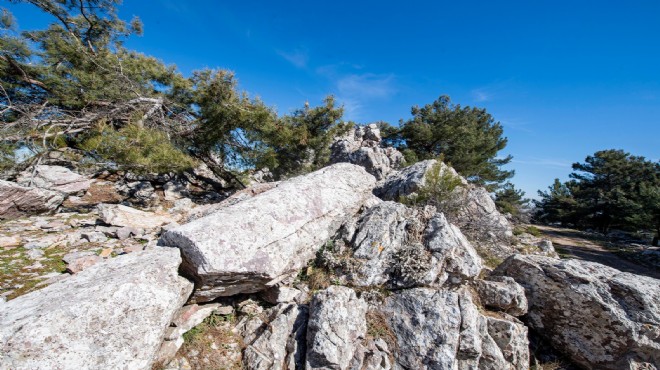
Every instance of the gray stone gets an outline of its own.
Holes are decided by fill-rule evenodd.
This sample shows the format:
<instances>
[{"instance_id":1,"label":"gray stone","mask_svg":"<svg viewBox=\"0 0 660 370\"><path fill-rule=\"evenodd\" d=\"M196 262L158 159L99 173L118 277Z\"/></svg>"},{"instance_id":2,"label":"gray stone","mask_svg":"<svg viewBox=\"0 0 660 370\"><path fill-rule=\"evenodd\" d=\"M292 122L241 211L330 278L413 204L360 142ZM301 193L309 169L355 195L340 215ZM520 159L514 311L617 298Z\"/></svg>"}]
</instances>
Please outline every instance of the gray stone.
<instances>
[{"instance_id":1,"label":"gray stone","mask_svg":"<svg viewBox=\"0 0 660 370\"><path fill-rule=\"evenodd\" d=\"M173 315L185 302L192 289L192 284L176 273L181 260L178 251L173 249L161 249L154 251L145 251L118 257L90 268L76 275L0 305L0 351L3 355L0 361L0 368L28 369L150 369Z\"/></svg>"},{"instance_id":2,"label":"gray stone","mask_svg":"<svg viewBox=\"0 0 660 370\"><path fill-rule=\"evenodd\" d=\"M618 369L651 368L660 364L660 280L624 272L596 263L571 259L559 259L530 255L515 255L503 262L493 273L513 277L525 290L529 305L527 320L529 327L547 339L554 348L570 357L572 361L587 369Z\"/></svg>"},{"instance_id":3,"label":"gray stone","mask_svg":"<svg viewBox=\"0 0 660 370\"><path fill-rule=\"evenodd\" d=\"M13 182L0 180L0 220L5 219L12 219L35 214L54 212L64 200L64 196L60 192L44 189L32 187L25 187Z\"/></svg>"},{"instance_id":4,"label":"gray stone","mask_svg":"<svg viewBox=\"0 0 660 370\"><path fill-rule=\"evenodd\" d=\"M120 228L116 231L116 235L119 240L125 240L131 237L139 237L143 235L144 234L144 230L143 229L132 227L126 226L121 228Z\"/></svg>"},{"instance_id":5,"label":"gray stone","mask_svg":"<svg viewBox=\"0 0 660 370\"><path fill-rule=\"evenodd\" d=\"M331 163L347 162L362 166L378 180L385 178L389 173L401 167L405 161L403 155L397 150L393 148L384 148L380 146L381 138L380 133L376 125L370 125L368 126L357 126L343 137L337 138L331 147Z\"/></svg>"},{"instance_id":6,"label":"gray stone","mask_svg":"<svg viewBox=\"0 0 660 370\"><path fill-rule=\"evenodd\" d=\"M254 317L244 324L242 330L243 341L246 345L243 354L243 364L247 370L276 370L289 369L293 370L303 368L306 348L305 337L307 325L308 311L306 306L289 303L282 303L270 309L262 315Z\"/></svg>"},{"instance_id":7,"label":"gray stone","mask_svg":"<svg viewBox=\"0 0 660 370\"><path fill-rule=\"evenodd\" d=\"M366 316L367 306L366 302L358 298L352 289L340 286L332 286L315 294L310 305L310 313L307 330L307 346L306 369L329 369L347 370L356 352L357 346L366 336Z\"/></svg>"},{"instance_id":8,"label":"gray stone","mask_svg":"<svg viewBox=\"0 0 660 370\"><path fill-rule=\"evenodd\" d=\"M265 290L261 293L260 297L267 302L273 304L283 303L287 303L292 302L302 295L301 291L297 289L284 286L276 286Z\"/></svg>"},{"instance_id":9,"label":"gray stone","mask_svg":"<svg viewBox=\"0 0 660 370\"><path fill-rule=\"evenodd\" d=\"M153 229L175 221L172 217L166 214L160 214L152 212L141 211L127 206L114 204L98 204L99 218L106 224L121 227L129 227L138 229Z\"/></svg>"},{"instance_id":10,"label":"gray stone","mask_svg":"<svg viewBox=\"0 0 660 370\"><path fill-rule=\"evenodd\" d=\"M91 243L103 243L107 241L108 239L104 233L102 232L96 231L92 231L90 232L85 232L81 233L81 237Z\"/></svg>"},{"instance_id":11,"label":"gray stone","mask_svg":"<svg viewBox=\"0 0 660 370\"><path fill-rule=\"evenodd\" d=\"M528 305L524 288L519 284L515 282L514 278L503 276L491 276L486 280L476 280L475 287L479 295L481 303L487 307L502 311L515 316L519 316L524 315L527 311Z\"/></svg>"},{"instance_id":12,"label":"gray stone","mask_svg":"<svg viewBox=\"0 0 660 370\"><path fill-rule=\"evenodd\" d=\"M28 169L20 174L17 179L17 183L24 186L41 188L59 192L68 195L84 194L94 181L76 173L65 167L60 166L42 165L38 165Z\"/></svg>"},{"instance_id":13,"label":"gray stone","mask_svg":"<svg viewBox=\"0 0 660 370\"><path fill-rule=\"evenodd\" d=\"M194 296L197 301L208 301L218 297L259 291L274 285L288 276L295 274L311 260L319 249L338 229L344 220L354 215L369 196L375 180L360 167L349 164L336 164L304 176L297 177L282 183L276 188L164 233L160 240L160 245L179 247L184 257L184 271L195 279L199 288Z\"/></svg>"}]
</instances>

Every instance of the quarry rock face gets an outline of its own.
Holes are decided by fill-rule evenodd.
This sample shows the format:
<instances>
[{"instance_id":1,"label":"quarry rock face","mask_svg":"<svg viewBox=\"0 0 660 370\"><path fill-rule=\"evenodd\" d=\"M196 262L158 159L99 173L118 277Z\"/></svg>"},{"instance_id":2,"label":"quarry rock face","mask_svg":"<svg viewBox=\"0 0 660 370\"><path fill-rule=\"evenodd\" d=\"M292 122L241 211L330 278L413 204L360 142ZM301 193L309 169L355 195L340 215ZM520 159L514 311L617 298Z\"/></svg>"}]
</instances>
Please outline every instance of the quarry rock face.
<instances>
[{"instance_id":1,"label":"quarry rock face","mask_svg":"<svg viewBox=\"0 0 660 370\"><path fill-rule=\"evenodd\" d=\"M69 278L0 305L0 369L150 369L172 317L187 299L192 289L192 283L178 275L177 270L181 260L178 249L160 249L133 253L112 259L106 263L95 265Z\"/></svg>"},{"instance_id":2,"label":"quarry rock face","mask_svg":"<svg viewBox=\"0 0 660 370\"><path fill-rule=\"evenodd\" d=\"M35 214L54 212L65 199L61 192L33 187L25 187L13 182L0 180L0 220L5 219L12 219Z\"/></svg>"},{"instance_id":3,"label":"quarry rock face","mask_svg":"<svg viewBox=\"0 0 660 370\"><path fill-rule=\"evenodd\" d=\"M357 126L351 130L344 136L336 139L331 148L331 163L347 162L362 166L378 180L382 180L390 173L402 167L405 161L402 153L391 147L384 148L380 145L382 139L379 130L375 124L365 126Z\"/></svg>"},{"instance_id":4,"label":"quarry rock face","mask_svg":"<svg viewBox=\"0 0 660 370\"><path fill-rule=\"evenodd\" d=\"M83 194L91 185L93 180L87 178L76 173L65 167L60 166L42 165L37 165L21 173L16 180L18 184L25 186L41 188L60 192L66 195L70 195Z\"/></svg>"},{"instance_id":5,"label":"quarry rock face","mask_svg":"<svg viewBox=\"0 0 660 370\"><path fill-rule=\"evenodd\" d=\"M544 337L556 348L566 354L579 365L588 369L651 369L660 364L660 280L623 272L600 264L572 259L556 259L547 257L515 255L509 258L495 270L493 274L513 277L525 290L529 306L527 317L529 327Z\"/></svg>"},{"instance_id":6,"label":"quarry rock face","mask_svg":"<svg viewBox=\"0 0 660 370\"><path fill-rule=\"evenodd\" d=\"M180 248L183 254L185 271L195 279L197 290L194 297L199 301L207 301L222 296L260 291L288 276L295 273L314 257L319 248L337 231L345 219L356 213L370 194L376 180L361 167L350 164L341 163L283 182L273 189L166 232L161 238L160 245Z\"/></svg>"}]
</instances>

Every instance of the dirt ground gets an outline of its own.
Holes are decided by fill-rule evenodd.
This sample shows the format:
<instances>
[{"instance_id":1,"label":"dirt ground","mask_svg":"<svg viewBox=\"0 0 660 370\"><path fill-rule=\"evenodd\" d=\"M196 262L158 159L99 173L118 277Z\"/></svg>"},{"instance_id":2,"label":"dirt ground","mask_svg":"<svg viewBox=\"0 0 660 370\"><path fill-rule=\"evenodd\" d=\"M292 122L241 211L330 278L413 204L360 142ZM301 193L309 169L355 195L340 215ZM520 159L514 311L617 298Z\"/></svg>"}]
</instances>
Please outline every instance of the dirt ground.
<instances>
[{"instance_id":1,"label":"dirt ground","mask_svg":"<svg viewBox=\"0 0 660 370\"><path fill-rule=\"evenodd\" d=\"M600 263L617 269L621 271L647 276L660 279L660 270L656 268L648 267L623 258L604 247L605 243L605 239L588 234L576 230L549 226L535 225L548 238L552 241L558 253L563 257L567 257Z\"/></svg>"}]
</instances>

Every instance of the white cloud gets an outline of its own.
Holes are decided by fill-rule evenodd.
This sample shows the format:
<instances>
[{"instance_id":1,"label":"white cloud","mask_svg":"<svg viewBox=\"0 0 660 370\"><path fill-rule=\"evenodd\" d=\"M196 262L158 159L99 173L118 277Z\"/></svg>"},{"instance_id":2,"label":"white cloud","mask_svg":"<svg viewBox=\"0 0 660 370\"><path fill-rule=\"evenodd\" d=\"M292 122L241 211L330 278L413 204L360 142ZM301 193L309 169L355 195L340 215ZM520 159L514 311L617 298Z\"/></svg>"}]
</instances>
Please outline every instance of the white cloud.
<instances>
[{"instance_id":1,"label":"white cloud","mask_svg":"<svg viewBox=\"0 0 660 370\"><path fill-rule=\"evenodd\" d=\"M489 101L492 97L493 94L489 92L484 88L479 88L477 89L473 89L471 92L472 98L477 102L484 102Z\"/></svg>"},{"instance_id":2,"label":"white cloud","mask_svg":"<svg viewBox=\"0 0 660 370\"><path fill-rule=\"evenodd\" d=\"M367 73L368 74L351 74L340 78L337 82L337 89L341 95L362 99L378 99L387 98L393 95L396 91L393 85L394 81L394 75L379 75Z\"/></svg>"},{"instance_id":3,"label":"white cloud","mask_svg":"<svg viewBox=\"0 0 660 370\"><path fill-rule=\"evenodd\" d=\"M298 68L305 68L309 60L309 54L307 50L301 49L296 49L290 52L279 50L277 50L277 54Z\"/></svg>"},{"instance_id":4,"label":"white cloud","mask_svg":"<svg viewBox=\"0 0 660 370\"><path fill-rule=\"evenodd\" d=\"M567 168L571 168L572 162L567 161L563 160L543 158L533 157L529 157L528 159L522 160L514 158L511 162L520 164L537 166L546 167Z\"/></svg>"}]
</instances>

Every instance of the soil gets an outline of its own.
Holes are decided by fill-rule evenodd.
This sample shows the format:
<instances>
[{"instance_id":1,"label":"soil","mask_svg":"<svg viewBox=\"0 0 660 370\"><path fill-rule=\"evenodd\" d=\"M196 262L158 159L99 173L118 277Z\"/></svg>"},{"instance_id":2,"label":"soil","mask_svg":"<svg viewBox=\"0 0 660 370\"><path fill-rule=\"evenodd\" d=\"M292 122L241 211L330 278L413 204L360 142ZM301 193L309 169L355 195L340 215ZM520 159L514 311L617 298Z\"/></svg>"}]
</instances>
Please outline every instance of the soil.
<instances>
[{"instance_id":1,"label":"soil","mask_svg":"<svg viewBox=\"0 0 660 370\"><path fill-rule=\"evenodd\" d=\"M595 262L615 268L621 271L648 276L653 278L660 279L660 269L646 266L623 258L604 247L607 244L605 238L597 236L576 230L551 226L535 225L545 236L551 240L558 253L563 257L575 258L583 260Z\"/></svg>"}]
</instances>

